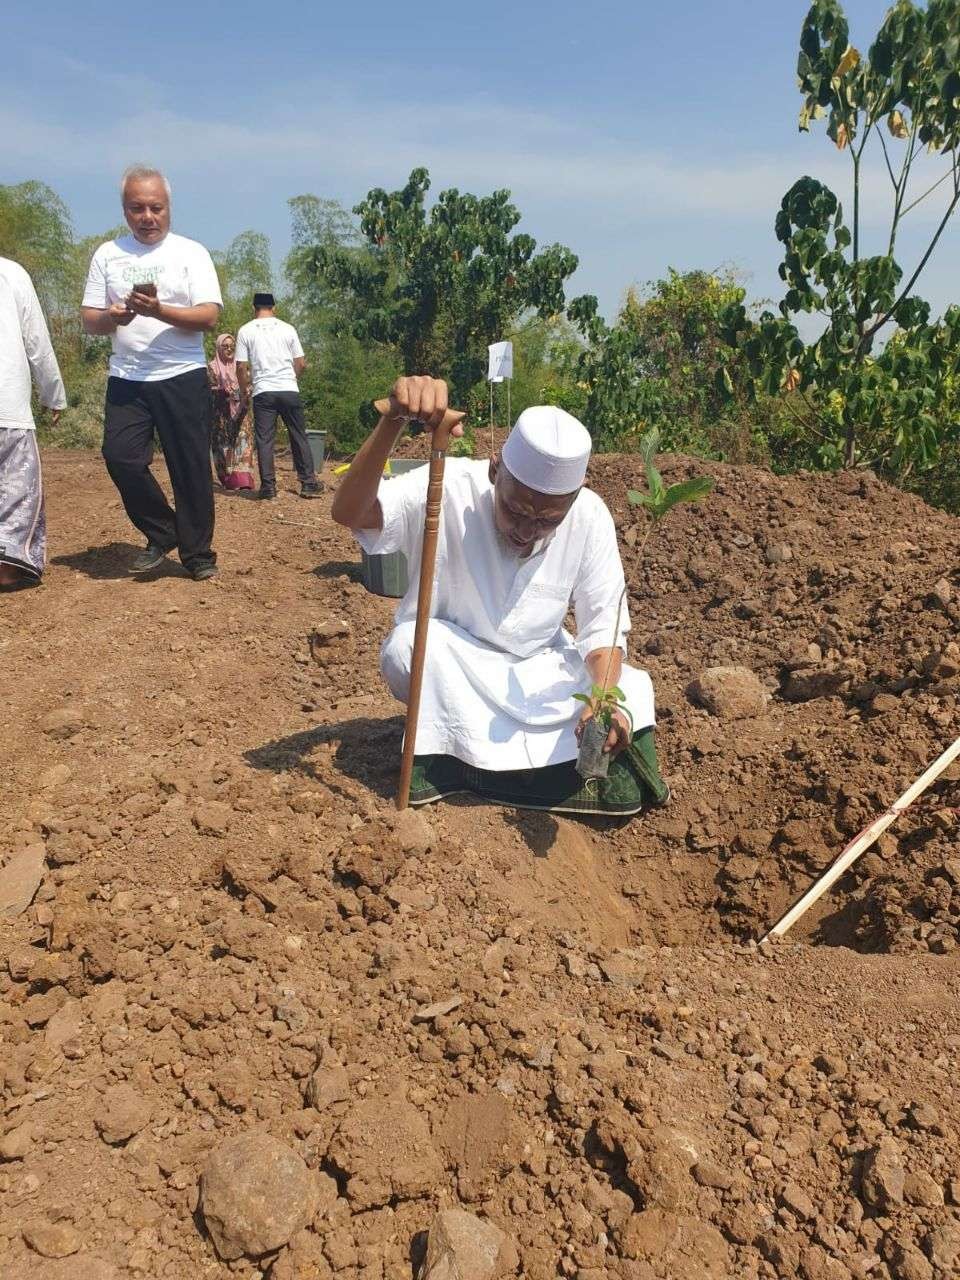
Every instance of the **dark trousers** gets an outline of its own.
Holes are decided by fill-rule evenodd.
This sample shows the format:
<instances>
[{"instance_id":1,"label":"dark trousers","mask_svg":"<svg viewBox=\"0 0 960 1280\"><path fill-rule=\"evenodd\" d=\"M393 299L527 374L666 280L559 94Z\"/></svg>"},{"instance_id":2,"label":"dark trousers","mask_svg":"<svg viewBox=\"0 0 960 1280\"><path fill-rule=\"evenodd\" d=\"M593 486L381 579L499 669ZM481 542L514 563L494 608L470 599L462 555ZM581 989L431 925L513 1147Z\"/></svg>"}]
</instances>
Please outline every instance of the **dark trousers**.
<instances>
[{"instance_id":1,"label":"dark trousers","mask_svg":"<svg viewBox=\"0 0 960 1280\"><path fill-rule=\"evenodd\" d=\"M190 568L217 560L211 548L214 528L214 506L210 454L211 402L206 369L198 369L160 381L145 382L109 377L106 396L104 441L102 451L109 473L120 494L129 519L150 542L168 551L177 546L182 563ZM154 430L160 438L174 494L175 510L170 506L151 470Z\"/></svg>"},{"instance_id":2,"label":"dark trousers","mask_svg":"<svg viewBox=\"0 0 960 1280\"><path fill-rule=\"evenodd\" d=\"M255 440L261 488L276 489L274 456L277 418L279 416L287 428L295 467L301 484L315 484L316 478L311 450L305 433L303 408L299 393L294 391L266 391L253 396Z\"/></svg>"}]
</instances>

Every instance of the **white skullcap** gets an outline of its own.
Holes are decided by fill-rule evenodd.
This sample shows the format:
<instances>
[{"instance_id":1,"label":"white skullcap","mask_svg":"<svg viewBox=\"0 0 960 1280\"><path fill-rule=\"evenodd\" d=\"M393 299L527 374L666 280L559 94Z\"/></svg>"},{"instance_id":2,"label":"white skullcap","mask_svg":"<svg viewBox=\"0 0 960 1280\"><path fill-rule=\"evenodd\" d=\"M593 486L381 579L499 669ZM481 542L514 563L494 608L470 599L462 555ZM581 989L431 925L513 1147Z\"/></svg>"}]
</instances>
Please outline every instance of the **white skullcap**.
<instances>
[{"instance_id":1,"label":"white skullcap","mask_svg":"<svg viewBox=\"0 0 960 1280\"><path fill-rule=\"evenodd\" d=\"M536 492L548 495L565 495L579 489L585 478L592 447L591 437L582 423L564 410L554 406L535 406L527 409L519 416L502 449L501 458L505 467L518 481Z\"/></svg>"}]
</instances>

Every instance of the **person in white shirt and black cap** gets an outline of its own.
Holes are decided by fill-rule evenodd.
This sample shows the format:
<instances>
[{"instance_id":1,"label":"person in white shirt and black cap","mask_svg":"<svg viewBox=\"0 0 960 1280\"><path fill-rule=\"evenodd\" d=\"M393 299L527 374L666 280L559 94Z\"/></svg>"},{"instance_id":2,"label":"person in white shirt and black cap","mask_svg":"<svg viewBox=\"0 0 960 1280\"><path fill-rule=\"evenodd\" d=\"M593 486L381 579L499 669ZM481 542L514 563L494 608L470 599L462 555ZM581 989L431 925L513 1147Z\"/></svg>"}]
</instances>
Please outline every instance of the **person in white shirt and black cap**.
<instances>
[{"instance_id":1,"label":"person in white shirt and black cap","mask_svg":"<svg viewBox=\"0 0 960 1280\"><path fill-rule=\"evenodd\" d=\"M192 577L201 581L215 576L213 483L209 461L212 410L202 333L216 328L222 305L220 286L210 254L201 244L170 232L170 186L159 170L138 166L128 169L121 180L122 206L131 233L99 246L92 259L81 306L82 325L88 334L111 336L112 352L106 397L103 454L110 475L120 493L128 517L147 539L147 547L132 561L131 572L151 571L175 548ZM174 495L175 511L151 471L154 431L160 437Z\"/></svg>"},{"instance_id":2,"label":"person in white shirt and black cap","mask_svg":"<svg viewBox=\"0 0 960 1280\"><path fill-rule=\"evenodd\" d=\"M457 792L469 792L497 803L562 812L628 815L665 802L669 793L659 774L653 742L654 696L649 674L624 662L630 619L623 596L624 576L613 519L599 496L583 486L591 451L591 436L576 418L554 406L537 406L522 412L498 456L487 462L456 458L447 459L410 804L423 804ZM381 483L383 467L410 417L435 428L447 407L447 384L431 377L405 377L394 383L389 408L356 456L332 501L333 520L350 528L368 555L403 552L409 561L411 585L381 650L381 668L391 692L403 702L408 696L429 468L424 467ZM613 758L603 787L585 783L575 768L580 734L593 711L574 696L589 693L593 685L617 686L623 692L623 709L616 711L603 749ZM563 625L571 605L576 621L576 638Z\"/></svg>"},{"instance_id":3,"label":"person in white shirt and black cap","mask_svg":"<svg viewBox=\"0 0 960 1280\"><path fill-rule=\"evenodd\" d=\"M307 365L296 328L275 316L275 298L270 292L258 292L253 295L254 319L241 326L237 334L236 359L241 392L252 390L255 441L260 479L259 498L269 500L278 497L274 459L277 419L281 418L287 429L294 463L300 483L300 498L318 498L324 486L317 480L311 449L305 433L305 419L297 380Z\"/></svg>"}]
</instances>

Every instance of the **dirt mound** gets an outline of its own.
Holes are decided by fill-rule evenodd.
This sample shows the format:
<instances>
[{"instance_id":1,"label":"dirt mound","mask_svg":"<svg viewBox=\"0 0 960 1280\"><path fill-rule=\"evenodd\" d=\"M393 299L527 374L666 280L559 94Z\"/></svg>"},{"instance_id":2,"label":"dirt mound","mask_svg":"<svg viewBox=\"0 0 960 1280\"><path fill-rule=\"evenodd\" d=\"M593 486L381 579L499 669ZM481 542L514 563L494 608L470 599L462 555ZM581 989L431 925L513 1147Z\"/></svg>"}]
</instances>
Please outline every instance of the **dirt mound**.
<instances>
[{"instance_id":1,"label":"dirt mound","mask_svg":"<svg viewBox=\"0 0 960 1280\"><path fill-rule=\"evenodd\" d=\"M222 579L197 585L170 566L149 582L127 578L131 533L97 457L50 454L45 461L53 559L44 587L2 599L5 707L0 902L8 913L0 953L0 1254L9 1277L411 1277L438 1209L460 1208L478 1241L490 1222L498 1265L528 1277L948 1278L960 1270L960 1109L951 1089L960 1034L958 772L943 778L779 948L760 955L752 942L868 819L885 808L960 730L958 522L864 476L776 478L760 470L709 465L718 487L708 504L679 511L631 565L640 532L624 491L640 480L634 458L598 458L590 478L614 510L629 567L634 653L654 674L660 711L659 751L675 797L667 809L621 827L451 803L399 820L391 805L402 723L377 677L377 650L394 606L362 589L354 546L328 519L328 502L298 503L288 482L277 505L218 499ZM750 699L697 698L709 668L745 668ZM257 1197L281 1167L298 1170L297 1202L272 1209ZM199 1180L219 1176L216 1232L225 1262L205 1227ZM669 481L703 467L664 458Z\"/></svg>"}]
</instances>

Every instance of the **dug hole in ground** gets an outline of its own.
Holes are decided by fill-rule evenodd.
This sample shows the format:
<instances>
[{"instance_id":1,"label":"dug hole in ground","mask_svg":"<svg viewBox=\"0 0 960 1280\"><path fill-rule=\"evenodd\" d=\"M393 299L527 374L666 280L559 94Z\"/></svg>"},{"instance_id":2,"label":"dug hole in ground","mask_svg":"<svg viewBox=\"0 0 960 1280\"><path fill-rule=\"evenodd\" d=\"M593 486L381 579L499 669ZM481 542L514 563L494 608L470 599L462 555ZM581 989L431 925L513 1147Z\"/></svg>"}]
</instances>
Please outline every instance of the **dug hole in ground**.
<instances>
[{"instance_id":1,"label":"dug hole in ground","mask_svg":"<svg viewBox=\"0 0 960 1280\"><path fill-rule=\"evenodd\" d=\"M522 1276L680 1280L942 1279L960 1274L960 1099L957 1094L960 770L944 775L776 948L752 945L861 827L893 801L959 732L960 522L860 473L780 479L758 469L664 458L666 483L707 469L718 481L709 501L671 515L630 574L633 654L652 671L659 702L659 755L674 796L668 808L620 827L453 802L398 817L392 805L403 720L380 683L376 653L395 606L360 585L357 548L329 519L329 499L299 504L287 473L276 505L218 496L219 581L197 585L172 565L150 581L125 575L135 539L98 457L50 452L44 458L53 557L43 588L4 597L0 609L4 701L0 969L0 1272L6 1280L261 1277L285 1280ZM638 533L624 490L641 482L635 458L598 457L589 477L614 512L628 566Z\"/></svg>"}]
</instances>

